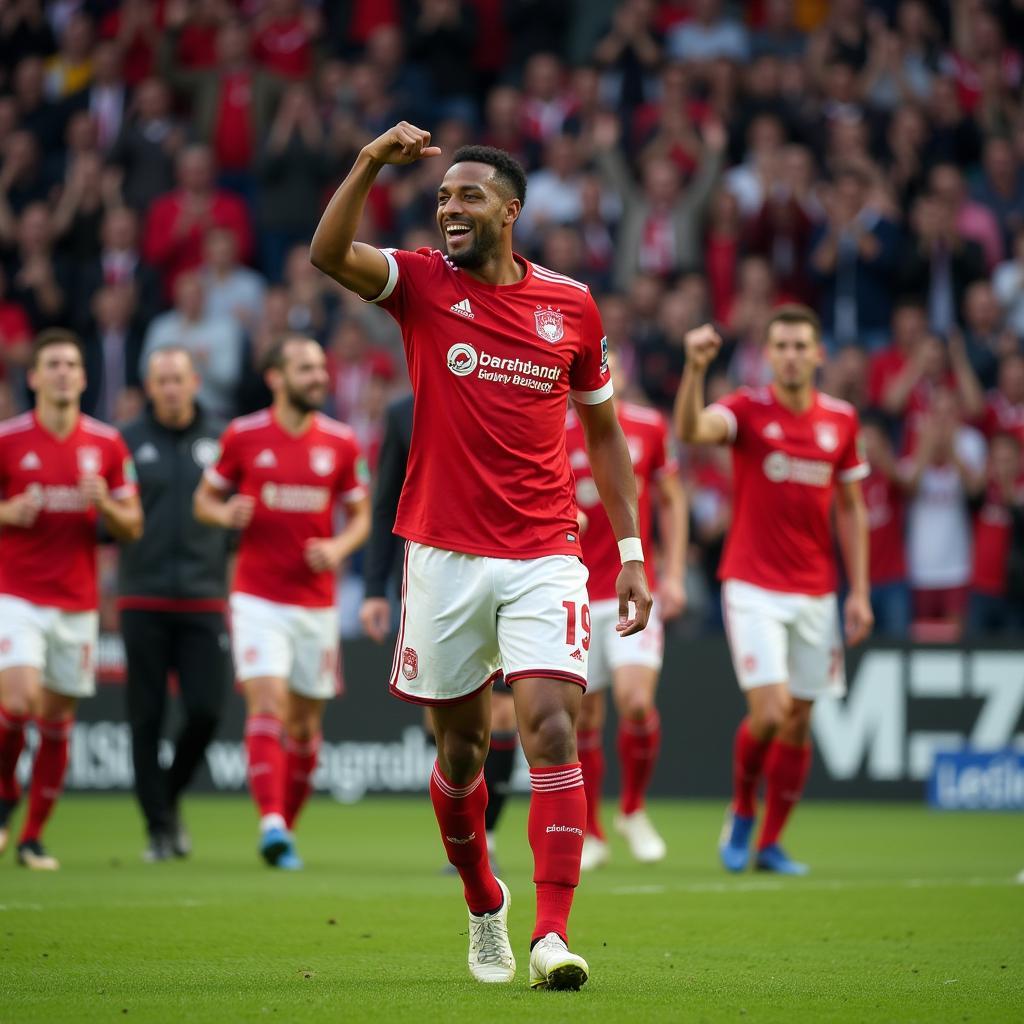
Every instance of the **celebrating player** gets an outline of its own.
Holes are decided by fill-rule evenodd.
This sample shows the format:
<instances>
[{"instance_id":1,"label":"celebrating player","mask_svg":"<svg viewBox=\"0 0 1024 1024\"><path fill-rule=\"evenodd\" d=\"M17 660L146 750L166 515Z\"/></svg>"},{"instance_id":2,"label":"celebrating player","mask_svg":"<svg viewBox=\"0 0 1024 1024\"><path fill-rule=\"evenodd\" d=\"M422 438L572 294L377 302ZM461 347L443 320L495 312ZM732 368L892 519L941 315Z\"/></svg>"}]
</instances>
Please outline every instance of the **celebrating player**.
<instances>
[{"instance_id":1,"label":"celebrating player","mask_svg":"<svg viewBox=\"0 0 1024 1024\"><path fill-rule=\"evenodd\" d=\"M720 843L721 861L729 871L743 871L749 860L749 842L756 816L756 791L763 775L766 788L766 814L757 845L756 868L786 874L806 874L807 866L791 860L779 844L782 830L803 789L811 763L810 716L815 697L846 692L836 595L836 570L830 514L837 495L838 528L850 590L844 609L846 641L856 645L868 635L873 622L869 599L867 518L859 482L869 472L857 449L858 419L853 407L816 391L813 378L823 358L819 320L809 308L787 305L776 310L767 327L766 358L773 380L768 388L742 389L704 409L704 376L722 341L710 324L686 334L686 364L673 416L679 436L690 443L732 444L735 481L734 516L719 574L723 581L723 612L735 671L749 709L736 734L733 766L734 796Z\"/></svg>"},{"instance_id":2,"label":"celebrating player","mask_svg":"<svg viewBox=\"0 0 1024 1024\"><path fill-rule=\"evenodd\" d=\"M653 773L662 734L654 698L663 657L663 621L681 613L685 605L684 560L687 542L686 501L674 461L668 450L668 428L664 417L654 409L622 400L628 385L615 352L609 353L609 362L615 392L614 407L627 441L637 483L641 537L646 551L653 549L652 490L658 503L662 559L661 586L657 586L652 561L646 563L649 586L659 595L645 631L625 640L616 634L617 602L614 582L618 569L618 552L609 520L600 504L587 459L581 421L571 412L568 417L567 448L576 479L577 502L588 523L582 534L583 559L590 572L588 587L592 633L587 692L583 699L577 734L588 812L581 866L585 871L607 862L610 853L599 818L604 762L602 735L606 716L606 690L610 685L619 720L618 739L621 779L620 811L614 825L626 840L635 859L650 863L664 858L667 846L648 818L644 807L646 791Z\"/></svg>"},{"instance_id":3,"label":"celebrating player","mask_svg":"<svg viewBox=\"0 0 1024 1024\"><path fill-rule=\"evenodd\" d=\"M21 795L15 773L29 717L34 718L41 738L32 771L28 810L18 845L18 862L31 869L56 870L60 863L46 852L40 837L64 782L76 702L95 693L94 661L98 637L96 549L98 519L115 539L128 542L141 536L143 519L130 456L118 431L80 413L80 400L86 385L82 347L74 333L57 328L42 332L35 340L27 379L36 396L36 409L0 424L0 760L0 853L7 846L9 818Z\"/></svg>"},{"instance_id":4,"label":"celebrating player","mask_svg":"<svg viewBox=\"0 0 1024 1024\"><path fill-rule=\"evenodd\" d=\"M509 892L489 868L484 832L487 793L481 770L488 747L492 679L500 669L513 690L520 737L531 771L529 836L534 855L537 910L530 960L531 987L578 989L590 973L585 959L567 949L567 922L578 877L587 810L574 727L586 681L590 617L564 433L567 397L573 397L586 436L589 461L622 551L623 567L617 581L619 631L628 636L644 628L651 606L638 531L635 485L626 444L613 407L599 314L587 286L514 255L511 235L526 194L523 169L505 152L475 145L458 150L437 191L437 221L446 251L384 251L353 241L369 191L383 166L439 156L428 132L402 122L365 146L322 217L310 248L313 264L356 293L388 310L401 326L415 398L411 451L394 531L407 540L402 611L390 685L398 697L431 706L439 752L429 787L445 850L462 877L470 916L469 966L474 977L485 982L511 982L516 965L507 935Z\"/></svg>"},{"instance_id":5,"label":"celebrating player","mask_svg":"<svg viewBox=\"0 0 1024 1024\"><path fill-rule=\"evenodd\" d=\"M266 359L266 379L274 400L268 409L234 420L225 431L218 465L207 470L194 498L195 515L201 522L242 531L230 603L235 673L244 688L247 713L245 732L250 790L260 813L260 853L269 865L290 871L302 868L291 830L311 790L311 777L317 765L324 707L338 689L338 621L335 605L335 573L344 560L363 544L368 534L370 518L365 467L352 430L317 411L327 395L328 377L324 352L315 340L291 335L271 348ZM345 527L334 536L333 512L339 496L347 515Z\"/></svg>"}]
</instances>

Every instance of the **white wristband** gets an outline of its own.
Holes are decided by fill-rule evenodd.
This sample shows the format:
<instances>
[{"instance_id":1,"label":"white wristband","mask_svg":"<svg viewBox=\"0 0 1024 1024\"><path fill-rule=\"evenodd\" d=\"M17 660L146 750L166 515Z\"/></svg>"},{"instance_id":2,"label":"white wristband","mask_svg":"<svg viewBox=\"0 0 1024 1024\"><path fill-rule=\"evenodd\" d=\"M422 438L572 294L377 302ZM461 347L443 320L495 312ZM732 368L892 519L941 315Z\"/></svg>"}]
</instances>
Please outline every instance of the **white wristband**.
<instances>
[{"instance_id":1,"label":"white wristband","mask_svg":"<svg viewBox=\"0 0 1024 1024\"><path fill-rule=\"evenodd\" d=\"M620 560L623 564L629 561L644 561L644 557L641 539L637 537L629 537L618 541L618 547L620 555Z\"/></svg>"}]
</instances>

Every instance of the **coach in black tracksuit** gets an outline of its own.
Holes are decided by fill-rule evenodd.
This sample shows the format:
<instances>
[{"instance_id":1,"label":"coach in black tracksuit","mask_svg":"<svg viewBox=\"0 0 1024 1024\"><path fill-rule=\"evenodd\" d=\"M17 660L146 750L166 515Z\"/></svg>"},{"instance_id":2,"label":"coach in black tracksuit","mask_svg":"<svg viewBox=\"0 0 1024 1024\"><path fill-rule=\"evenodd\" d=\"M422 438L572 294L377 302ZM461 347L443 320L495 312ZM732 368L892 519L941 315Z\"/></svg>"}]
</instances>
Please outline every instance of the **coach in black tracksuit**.
<instances>
[{"instance_id":1,"label":"coach in black tracksuit","mask_svg":"<svg viewBox=\"0 0 1024 1024\"><path fill-rule=\"evenodd\" d=\"M205 413L194 401L200 383L189 353L180 347L154 351L146 367L145 385L149 403L142 415L122 430L138 471L140 496L147 516L144 536L137 542L122 548L119 563L119 603L127 663L127 711L131 728L136 792L149 832L148 861L187 855L190 843L178 813L178 799L193 775L215 733L232 670L225 616L230 534L198 523L192 515L192 497L204 469L216 462L223 424ZM158 751L166 707L169 671L176 672L184 709L184 724L176 740L174 760L166 772L158 764Z\"/></svg>"}]
</instances>

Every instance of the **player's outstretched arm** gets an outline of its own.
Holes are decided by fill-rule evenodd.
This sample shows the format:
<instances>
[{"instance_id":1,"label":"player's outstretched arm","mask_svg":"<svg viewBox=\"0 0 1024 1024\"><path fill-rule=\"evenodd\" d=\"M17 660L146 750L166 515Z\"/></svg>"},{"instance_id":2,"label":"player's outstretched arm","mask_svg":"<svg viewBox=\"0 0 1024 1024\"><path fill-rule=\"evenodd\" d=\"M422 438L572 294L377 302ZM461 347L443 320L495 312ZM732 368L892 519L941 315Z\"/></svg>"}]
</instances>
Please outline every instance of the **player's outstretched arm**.
<instances>
[{"instance_id":1,"label":"player's outstretched arm","mask_svg":"<svg viewBox=\"0 0 1024 1024\"><path fill-rule=\"evenodd\" d=\"M870 601L869 566L869 528L867 512L859 480L838 483L837 492L837 524L840 544L851 589L845 603L844 612L846 642L852 646L860 643L870 634L874 621Z\"/></svg>"},{"instance_id":2,"label":"player's outstretched arm","mask_svg":"<svg viewBox=\"0 0 1024 1024\"><path fill-rule=\"evenodd\" d=\"M673 423L677 435L683 442L699 444L719 444L729 441L729 425L723 416L704 407L704 398L706 371L720 350L722 340L711 324L705 324L687 333L685 337L686 360L683 375L673 411Z\"/></svg>"},{"instance_id":3,"label":"player's outstretched arm","mask_svg":"<svg viewBox=\"0 0 1024 1024\"><path fill-rule=\"evenodd\" d=\"M389 267L384 255L373 246L354 241L361 220L366 200L380 170L387 164L406 165L425 158L441 155L440 147L430 146L430 133L402 121L368 144L361 150L352 168L328 204L311 241L310 258L313 265L364 299L376 299L388 283Z\"/></svg>"},{"instance_id":4,"label":"player's outstretched arm","mask_svg":"<svg viewBox=\"0 0 1024 1024\"><path fill-rule=\"evenodd\" d=\"M203 524L228 529L245 529L251 521L255 507L254 499L247 495L236 494L229 497L204 476L200 482L193 499L193 512L196 519Z\"/></svg>"},{"instance_id":5,"label":"player's outstretched arm","mask_svg":"<svg viewBox=\"0 0 1024 1024\"><path fill-rule=\"evenodd\" d=\"M661 541L662 568L658 596L660 613L663 619L670 619L682 614L686 608L685 572L686 554L688 547L688 502L678 472L671 472L662 476L658 482L658 522Z\"/></svg>"},{"instance_id":6,"label":"player's outstretched arm","mask_svg":"<svg viewBox=\"0 0 1024 1024\"><path fill-rule=\"evenodd\" d=\"M584 431L586 447L594 481L618 541L640 537L635 476L625 437L615 412L613 401L609 399L597 405L574 403ZM619 606L619 621L616 629L624 636L639 632L646 626L653 605L643 562L637 558L624 561L616 583ZM630 618L629 605L634 604L634 614Z\"/></svg>"}]
</instances>

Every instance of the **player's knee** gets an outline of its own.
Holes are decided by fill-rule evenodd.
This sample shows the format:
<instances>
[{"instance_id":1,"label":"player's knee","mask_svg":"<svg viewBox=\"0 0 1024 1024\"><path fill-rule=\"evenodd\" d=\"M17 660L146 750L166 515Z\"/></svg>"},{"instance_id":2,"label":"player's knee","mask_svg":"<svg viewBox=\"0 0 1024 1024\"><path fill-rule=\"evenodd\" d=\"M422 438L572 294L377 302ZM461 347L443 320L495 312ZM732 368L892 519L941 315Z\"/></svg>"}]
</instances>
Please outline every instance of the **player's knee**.
<instances>
[{"instance_id":1,"label":"player's knee","mask_svg":"<svg viewBox=\"0 0 1024 1024\"><path fill-rule=\"evenodd\" d=\"M488 743L486 731L481 729L464 732L445 731L438 744L438 754L444 774L453 784L469 783L481 770L487 753Z\"/></svg>"},{"instance_id":2,"label":"player's knee","mask_svg":"<svg viewBox=\"0 0 1024 1024\"><path fill-rule=\"evenodd\" d=\"M0 703L0 707L7 716L23 717L31 715L33 711L33 702L28 692L15 691L5 695Z\"/></svg>"},{"instance_id":3,"label":"player's knee","mask_svg":"<svg viewBox=\"0 0 1024 1024\"><path fill-rule=\"evenodd\" d=\"M574 758L576 749L574 723L568 711L564 709L558 709L539 716L530 722L529 737L523 736L523 745L529 761L531 765L551 765L564 764ZM520 727L521 737L523 733L522 723Z\"/></svg>"},{"instance_id":4,"label":"player's knee","mask_svg":"<svg viewBox=\"0 0 1024 1024\"><path fill-rule=\"evenodd\" d=\"M654 708L653 702L646 694L638 693L629 693L619 703L619 713L622 718L635 722L644 722L650 715Z\"/></svg>"},{"instance_id":5,"label":"player's knee","mask_svg":"<svg viewBox=\"0 0 1024 1024\"><path fill-rule=\"evenodd\" d=\"M788 718L788 709L783 702L771 702L751 711L750 718L750 728L755 735L768 737L773 736L786 726Z\"/></svg>"}]
</instances>

